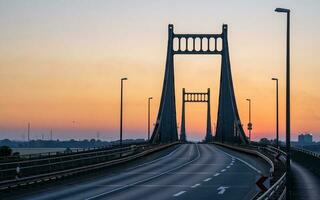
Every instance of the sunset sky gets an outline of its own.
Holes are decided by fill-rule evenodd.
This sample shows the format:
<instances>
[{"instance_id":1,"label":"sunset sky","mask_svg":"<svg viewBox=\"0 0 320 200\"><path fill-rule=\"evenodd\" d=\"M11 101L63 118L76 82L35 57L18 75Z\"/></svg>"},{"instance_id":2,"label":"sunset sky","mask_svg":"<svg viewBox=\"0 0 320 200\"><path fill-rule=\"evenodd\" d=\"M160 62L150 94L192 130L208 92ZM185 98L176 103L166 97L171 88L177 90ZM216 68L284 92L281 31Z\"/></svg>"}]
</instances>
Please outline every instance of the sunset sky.
<instances>
[{"instance_id":1,"label":"sunset sky","mask_svg":"<svg viewBox=\"0 0 320 200\"><path fill-rule=\"evenodd\" d=\"M291 62L292 72L292 131L294 140L299 132L311 132L318 141L320 137L320 49L320 0L265 0L261 1L247 0L201 0L197 1L177 0L163 0L159 1L143 0L58 0L52 1L32 0L26 1L0 0L0 139L7 138L21 140L26 138L27 122L31 123L31 139L40 138L43 133L47 139L52 127L55 139L86 139L95 138L98 130L102 140L113 140L118 138L119 122L120 78L126 76L124 100L124 138L145 138L147 134L147 98L152 95L152 123L157 115L163 80L167 41L167 25L173 23L175 33L221 33L222 23L229 24L229 43L233 78L236 97L242 123L248 124L248 103L245 98L252 98L253 139L257 140L263 137L275 137L275 82L270 79L278 76L280 87L280 135L284 139L285 123L285 16L274 12L275 7L286 7L292 10ZM205 91L211 87L212 124L216 123L220 72L220 56L181 56L175 57L175 68L177 119L179 126L181 119L181 95L183 86L188 91ZM206 104L186 104L186 128L188 139L202 140L205 136L206 118Z\"/></svg>"}]
</instances>

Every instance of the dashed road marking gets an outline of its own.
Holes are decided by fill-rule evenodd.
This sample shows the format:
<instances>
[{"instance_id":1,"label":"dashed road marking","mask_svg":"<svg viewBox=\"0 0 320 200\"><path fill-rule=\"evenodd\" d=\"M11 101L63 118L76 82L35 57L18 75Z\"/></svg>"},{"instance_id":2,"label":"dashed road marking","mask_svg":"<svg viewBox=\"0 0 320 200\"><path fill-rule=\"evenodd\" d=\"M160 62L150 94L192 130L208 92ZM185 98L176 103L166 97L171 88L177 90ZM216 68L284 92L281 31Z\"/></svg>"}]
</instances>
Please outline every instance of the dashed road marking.
<instances>
[{"instance_id":1,"label":"dashed road marking","mask_svg":"<svg viewBox=\"0 0 320 200\"><path fill-rule=\"evenodd\" d=\"M238 157L236 157L230 154L225 152L225 151L219 149L220 152L222 152L232 158L233 161L236 159L246 165L250 168L255 171L259 174L263 173L262 172L256 168L254 166L243 160Z\"/></svg>"},{"instance_id":2,"label":"dashed road marking","mask_svg":"<svg viewBox=\"0 0 320 200\"><path fill-rule=\"evenodd\" d=\"M212 178L208 178L203 181L205 182L210 181Z\"/></svg>"},{"instance_id":3,"label":"dashed road marking","mask_svg":"<svg viewBox=\"0 0 320 200\"><path fill-rule=\"evenodd\" d=\"M197 153L198 154L197 157L192 160L191 160L176 167L168 170L156 175L149 177L145 179L140 180L136 182L128 184L118 188L116 188L112 190L98 194L97 195L86 198L85 200L91 200L103 197L103 196L129 188L145 182L155 179L164 175L169 174L169 173L182 168L183 167L190 164L195 161L199 159L201 155L198 145L196 145Z\"/></svg>"},{"instance_id":4,"label":"dashed road marking","mask_svg":"<svg viewBox=\"0 0 320 200\"><path fill-rule=\"evenodd\" d=\"M175 197L179 196L186 192L187 191L181 191L173 195Z\"/></svg>"},{"instance_id":5,"label":"dashed road marking","mask_svg":"<svg viewBox=\"0 0 320 200\"><path fill-rule=\"evenodd\" d=\"M201 185L198 183L192 186L191 187L191 188L195 188Z\"/></svg>"},{"instance_id":6,"label":"dashed road marking","mask_svg":"<svg viewBox=\"0 0 320 200\"><path fill-rule=\"evenodd\" d=\"M230 168L231 166L230 165L225 168Z\"/></svg>"},{"instance_id":7,"label":"dashed road marking","mask_svg":"<svg viewBox=\"0 0 320 200\"><path fill-rule=\"evenodd\" d=\"M213 176L219 176L220 174L221 173L217 173Z\"/></svg>"},{"instance_id":8,"label":"dashed road marking","mask_svg":"<svg viewBox=\"0 0 320 200\"><path fill-rule=\"evenodd\" d=\"M226 170L227 169L222 169L221 172L225 172Z\"/></svg>"}]
</instances>

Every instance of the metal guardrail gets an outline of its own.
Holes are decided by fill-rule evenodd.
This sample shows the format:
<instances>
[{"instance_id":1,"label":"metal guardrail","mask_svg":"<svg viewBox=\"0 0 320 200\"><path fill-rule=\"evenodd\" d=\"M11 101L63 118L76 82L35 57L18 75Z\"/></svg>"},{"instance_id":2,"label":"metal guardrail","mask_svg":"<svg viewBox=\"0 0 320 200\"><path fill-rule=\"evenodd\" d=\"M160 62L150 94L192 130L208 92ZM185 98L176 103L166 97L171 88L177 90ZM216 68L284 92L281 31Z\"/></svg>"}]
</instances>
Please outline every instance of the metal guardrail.
<instances>
[{"instance_id":1,"label":"metal guardrail","mask_svg":"<svg viewBox=\"0 0 320 200\"><path fill-rule=\"evenodd\" d=\"M270 188L259 197L258 200L269 200L274 199L281 200L284 198L286 191L285 185L286 181L286 173L284 173L277 181L277 182L273 184ZM280 154L280 155L284 156L284 160L286 157L286 153L280 149L269 145L266 147L259 147L269 151Z\"/></svg>"},{"instance_id":2,"label":"metal guardrail","mask_svg":"<svg viewBox=\"0 0 320 200\"><path fill-rule=\"evenodd\" d=\"M309 150L293 147L291 147L293 151L294 150L299 151L312 156L316 158L320 159L320 153L317 153Z\"/></svg>"},{"instance_id":3,"label":"metal guardrail","mask_svg":"<svg viewBox=\"0 0 320 200\"><path fill-rule=\"evenodd\" d=\"M285 188L285 183L286 181L285 176L286 178L286 173L284 173L282 177L274 184L265 192L256 200L265 200L276 199L280 199L277 197L281 197L282 199L282 193Z\"/></svg>"},{"instance_id":4,"label":"metal guardrail","mask_svg":"<svg viewBox=\"0 0 320 200\"><path fill-rule=\"evenodd\" d=\"M33 160L29 160L14 162L4 163L0 163L0 181L8 180L16 178L17 174L17 167L19 167L20 172L17 176L22 177L30 176L38 174L64 170L67 169L74 168L78 166L84 166L96 163L109 161L115 159L132 155L149 149L154 148L154 146L148 145L144 145L136 146L138 145L133 145L129 147L107 150L103 150L91 152L85 152L76 154L64 155L57 157L46 158Z\"/></svg>"},{"instance_id":5,"label":"metal guardrail","mask_svg":"<svg viewBox=\"0 0 320 200\"><path fill-rule=\"evenodd\" d=\"M312 152L304 149L296 148L292 148L291 151L291 156L292 160L298 163L303 166L310 171L319 176L320 176L320 167L319 169L320 163L320 157L318 153Z\"/></svg>"},{"instance_id":6,"label":"metal guardrail","mask_svg":"<svg viewBox=\"0 0 320 200\"><path fill-rule=\"evenodd\" d=\"M41 182L59 178L66 176L92 170L109 166L126 162L143 156L162 149L178 144L178 142L174 143L166 144L163 145L151 146L148 148L143 148L142 151L136 152L132 154L128 155L126 151L116 152L124 155L115 159L103 161L99 160L95 162L83 162L83 165L74 165L70 168L60 168L54 171L50 171L43 173L42 171L38 171L34 169L33 170L38 172L35 174L30 174L27 176L16 179L16 178L5 180L0 181L0 189L4 189L12 187L15 187L19 185L23 185L32 184L36 182ZM40 169L49 168L47 165L45 166L41 166ZM93 157L92 159L96 159L98 157ZM84 159L88 160L87 158Z\"/></svg>"},{"instance_id":7,"label":"metal guardrail","mask_svg":"<svg viewBox=\"0 0 320 200\"><path fill-rule=\"evenodd\" d=\"M103 150L107 150L111 149L120 148L120 146L118 145L113 145L109 146L92 147L86 148L74 148L76 149L68 148L66 146L65 150L59 151L54 151L38 153L27 154L6 156L0 156L0 163L4 163L11 162L26 160L37 159L41 159L51 157L67 155L79 153L94 151ZM129 143L123 144L123 147L127 147L133 145L143 145L147 143L145 142L132 142L134 143Z\"/></svg>"},{"instance_id":8,"label":"metal guardrail","mask_svg":"<svg viewBox=\"0 0 320 200\"><path fill-rule=\"evenodd\" d=\"M279 153L285 156L286 154L286 152L285 152L279 148L273 147L275 146L267 145L267 148L271 149L277 152L278 153Z\"/></svg>"},{"instance_id":9,"label":"metal guardrail","mask_svg":"<svg viewBox=\"0 0 320 200\"><path fill-rule=\"evenodd\" d=\"M30 159L17 161L13 161L2 163L0 163L0 169L6 169L12 166L17 166L18 164L22 166L25 165L35 164L38 162L48 161L53 160L53 161L57 159L71 159L79 157L89 156L98 154L102 154L115 152L122 151L128 149L132 149L132 147L138 147L149 146L147 145L142 145L138 146L136 145L132 145L128 147L127 147L111 149L105 149L107 150L101 149L97 149L93 151L92 150L88 151L77 152L65 154L57 155L59 156L49 157L45 157L43 158L39 157L35 159Z\"/></svg>"},{"instance_id":10,"label":"metal guardrail","mask_svg":"<svg viewBox=\"0 0 320 200\"><path fill-rule=\"evenodd\" d=\"M58 156L76 153L81 152L90 151L100 149L105 149L108 147L95 147L91 148L78 148L73 150L71 149L65 148L65 150L57 151L44 152L40 153L22 154L7 156L1 156L0 159L0 163L7 162L23 160L38 159L44 158L47 157Z\"/></svg>"}]
</instances>

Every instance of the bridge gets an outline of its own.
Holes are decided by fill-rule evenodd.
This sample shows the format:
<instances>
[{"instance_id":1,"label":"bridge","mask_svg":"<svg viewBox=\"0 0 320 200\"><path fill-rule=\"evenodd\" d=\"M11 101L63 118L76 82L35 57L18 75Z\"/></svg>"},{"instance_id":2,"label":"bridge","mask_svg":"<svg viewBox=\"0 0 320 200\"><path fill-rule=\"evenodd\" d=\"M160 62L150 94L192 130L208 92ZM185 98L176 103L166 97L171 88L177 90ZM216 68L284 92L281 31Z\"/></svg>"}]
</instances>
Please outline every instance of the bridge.
<instances>
[{"instance_id":1,"label":"bridge","mask_svg":"<svg viewBox=\"0 0 320 200\"><path fill-rule=\"evenodd\" d=\"M319 177L320 155L299 149L292 149L292 180L286 180L286 152L282 149L249 141L244 132L238 112L232 79L228 42L228 26L223 24L221 34L175 34L173 25L168 25L168 37L167 56L161 100L155 126L150 140L145 143L111 147L88 149L83 151L67 152L60 154L44 154L24 156L16 156L1 158L0 163L0 199L56 199L81 199L85 200L102 199L229 199L285 199L289 192L295 199L317 199L319 195ZM210 89L205 92L187 92L183 88L182 97L182 109L180 139L178 135L175 96L174 69L174 56L187 55L191 54L202 55L221 55L221 68L219 98L216 130L212 134L210 107ZM185 103L207 103L207 126L206 135L203 143L189 143L185 126ZM292 191L285 188L288 182L294 186ZM219 39L222 43L221 48L217 48Z\"/></svg>"}]
</instances>

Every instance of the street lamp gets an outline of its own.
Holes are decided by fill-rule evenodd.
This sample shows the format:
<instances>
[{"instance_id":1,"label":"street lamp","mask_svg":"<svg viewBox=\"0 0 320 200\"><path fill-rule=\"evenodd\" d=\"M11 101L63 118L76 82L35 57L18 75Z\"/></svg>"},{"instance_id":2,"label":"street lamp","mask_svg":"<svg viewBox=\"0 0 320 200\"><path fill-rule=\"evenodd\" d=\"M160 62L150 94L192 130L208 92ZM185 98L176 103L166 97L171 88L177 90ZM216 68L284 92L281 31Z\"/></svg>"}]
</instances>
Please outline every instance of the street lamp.
<instances>
[{"instance_id":1,"label":"street lamp","mask_svg":"<svg viewBox=\"0 0 320 200\"><path fill-rule=\"evenodd\" d=\"M278 85L278 78L272 78L272 80L276 81L276 147L279 148L279 100Z\"/></svg>"},{"instance_id":2,"label":"street lamp","mask_svg":"<svg viewBox=\"0 0 320 200\"><path fill-rule=\"evenodd\" d=\"M122 124L123 118L123 81L127 80L127 78L121 78L121 97L120 102L121 100L120 105L120 147L122 147L122 132L123 122Z\"/></svg>"},{"instance_id":3,"label":"street lamp","mask_svg":"<svg viewBox=\"0 0 320 200\"><path fill-rule=\"evenodd\" d=\"M251 132L252 128L251 117L251 99L246 99L249 103L249 121L248 125L249 137L249 141L251 141Z\"/></svg>"},{"instance_id":4,"label":"street lamp","mask_svg":"<svg viewBox=\"0 0 320 200\"><path fill-rule=\"evenodd\" d=\"M284 13L287 15L287 25L286 52L286 155L287 153L286 160L286 171L287 169L286 176L286 190L287 188L286 199L290 200L291 196L291 176L290 155L290 106L290 11L289 9L281 8L277 8L276 7L275 12Z\"/></svg>"},{"instance_id":5,"label":"street lamp","mask_svg":"<svg viewBox=\"0 0 320 200\"><path fill-rule=\"evenodd\" d=\"M153 98L154 97L149 97L148 100L148 142L150 139L150 102Z\"/></svg>"}]
</instances>

